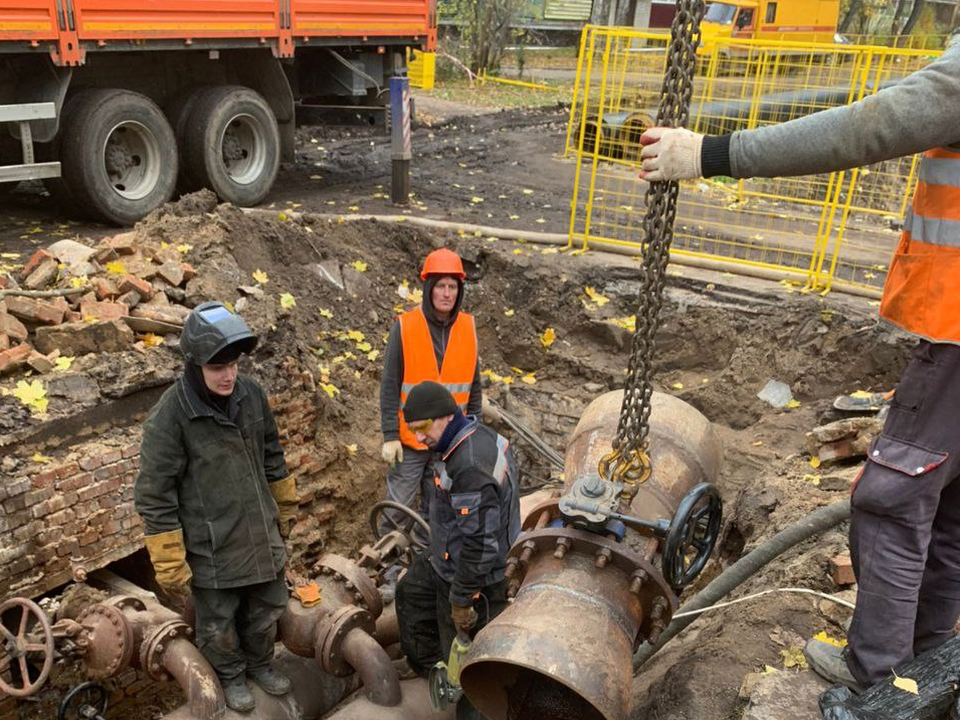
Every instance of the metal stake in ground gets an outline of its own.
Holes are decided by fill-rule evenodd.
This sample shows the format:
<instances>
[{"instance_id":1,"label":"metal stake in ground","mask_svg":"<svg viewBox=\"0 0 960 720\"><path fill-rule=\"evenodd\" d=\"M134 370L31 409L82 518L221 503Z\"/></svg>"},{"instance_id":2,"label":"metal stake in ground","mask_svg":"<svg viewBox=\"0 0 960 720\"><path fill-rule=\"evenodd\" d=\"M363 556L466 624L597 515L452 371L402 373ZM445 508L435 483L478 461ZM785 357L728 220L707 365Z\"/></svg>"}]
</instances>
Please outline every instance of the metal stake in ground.
<instances>
[{"instance_id":1,"label":"metal stake in ground","mask_svg":"<svg viewBox=\"0 0 960 720\"><path fill-rule=\"evenodd\" d=\"M645 242L635 330L618 430L611 453L601 460L599 470L603 477L623 484L620 499L620 512L626 512L636 494L639 484L649 478L651 470L647 447L652 390L652 375L655 335L657 330L675 217L679 182L652 182L646 193ZM696 50L700 41L700 24L705 8L705 0L679 0L671 31L671 39L667 51L666 68L656 125L671 127L687 124L696 68Z\"/></svg>"},{"instance_id":2,"label":"metal stake in ground","mask_svg":"<svg viewBox=\"0 0 960 720\"><path fill-rule=\"evenodd\" d=\"M405 77L394 77L389 80L391 111L391 148L392 170L391 201L395 204L409 204L410 178L409 174L411 157L411 123L409 89L409 80Z\"/></svg>"}]
</instances>

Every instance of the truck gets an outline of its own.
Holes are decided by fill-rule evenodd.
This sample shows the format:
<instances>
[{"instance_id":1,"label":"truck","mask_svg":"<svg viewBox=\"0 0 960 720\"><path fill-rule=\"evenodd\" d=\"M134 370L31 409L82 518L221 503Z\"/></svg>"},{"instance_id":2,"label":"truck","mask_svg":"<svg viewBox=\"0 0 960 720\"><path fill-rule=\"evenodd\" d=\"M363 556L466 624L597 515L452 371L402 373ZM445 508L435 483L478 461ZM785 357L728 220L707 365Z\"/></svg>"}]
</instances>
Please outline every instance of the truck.
<instances>
[{"instance_id":1,"label":"truck","mask_svg":"<svg viewBox=\"0 0 960 720\"><path fill-rule=\"evenodd\" d=\"M702 47L709 48L719 39L749 39L786 40L810 43L834 43L838 24L839 0L724 0L720 2L708 2L701 26L701 37Z\"/></svg>"},{"instance_id":2,"label":"truck","mask_svg":"<svg viewBox=\"0 0 960 720\"><path fill-rule=\"evenodd\" d=\"M271 190L281 161L293 161L297 108L310 106L387 108L389 78L404 74L408 48L432 51L436 42L436 0L40 0L0 0L0 193L24 179L39 179L68 211L120 225L130 225L175 195L208 187L223 200L245 207L261 202Z\"/></svg>"}]
</instances>

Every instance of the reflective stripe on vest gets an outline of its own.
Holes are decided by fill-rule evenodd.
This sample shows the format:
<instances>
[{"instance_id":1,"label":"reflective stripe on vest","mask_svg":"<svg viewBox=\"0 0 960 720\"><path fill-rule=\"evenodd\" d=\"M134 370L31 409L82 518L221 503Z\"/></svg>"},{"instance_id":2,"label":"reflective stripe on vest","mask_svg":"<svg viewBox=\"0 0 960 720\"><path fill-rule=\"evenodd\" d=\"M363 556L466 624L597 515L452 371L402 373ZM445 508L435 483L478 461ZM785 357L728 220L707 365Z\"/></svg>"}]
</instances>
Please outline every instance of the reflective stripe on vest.
<instances>
[{"instance_id":1,"label":"reflective stripe on vest","mask_svg":"<svg viewBox=\"0 0 960 720\"><path fill-rule=\"evenodd\" d=\"M884 288L880 311L881 317L918 336L936 342L960 343L960 294L956 289L960 281L960 149L936 148L925 153L920 162L917 187L912 208L907 214L899 244L890 266Z\"/></svg>"},{"instance_id":2,"label":"reflective stripe on vest","mask_svg":"<svg viewBox=\"0 0 960 720\"><path fill-rule=\"evenodd\" d=\"M400 325L404 368L400 399L400 439L404 445L417 449L426 449L425 445L418 443L402 417L402 407L409 393L415 385L427 380L439 382L448 389L461 409L466 409L477 365L477 342L474 319L470 314L460 312L450 329L450 335L442 361L442 367L438 370L429 325L420 307L400 315Z\"/></svg>"}]
</instances>

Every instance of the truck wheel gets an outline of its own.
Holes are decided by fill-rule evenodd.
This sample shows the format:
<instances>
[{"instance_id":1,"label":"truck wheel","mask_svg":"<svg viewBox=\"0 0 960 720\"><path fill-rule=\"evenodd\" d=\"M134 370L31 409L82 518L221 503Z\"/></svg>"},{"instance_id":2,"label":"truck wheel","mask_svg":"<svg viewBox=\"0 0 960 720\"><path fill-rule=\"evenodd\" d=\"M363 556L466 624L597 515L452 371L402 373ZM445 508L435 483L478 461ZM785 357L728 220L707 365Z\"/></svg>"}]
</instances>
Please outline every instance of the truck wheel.
<instances>
[{"instance_id":1,"label":"truck wheel","mask_svg":"<svg viewBox=\"0 0 960 720\"><path fill-rule=\"evenodd\" d=\"M171 198L176 184L178 161L174 132L159 107L146 96L125 90L105 89L84 91L78 95L76 108L61 129L61 159L63 176L75 200L109 222L120 225L130 225Z\"/></svg>"},{"instance_id":2,"label":"truck wheel","mask_svg":"<svg viewBox=\"0 0 960 720\"><path fill-rule=\"evenodd\" d=\"M279 133L275 117L263 97L251 89L240 86L219 86L207 90L195 103L188 122L183 154L187 164L189 176L198 180L217 193L221 199L242 206L254 205L264 199L270 190L279 169L280 151Z\"/></svg>"},{"instance_id":3,"label":"truck wheel","mask_svg":"<svg viewBox=\"0 0 960 720\"><path fill-rule=\"evenodd\" d=\"M61 164L61 176L52 178L45 178L42 182L60 212L75 219L93 219L90 209L79 202L74 196L70 185L64 177ZM83 93L69 95L63 103L60 112L59 130L50 143L36 145L36 153L39 160L44 161L62 161L62 145L66 136L65 129L69 127L71 119L78 108L78 99L82 97Z\"/></svg>"},{"instance_id":4,"label":"truck wheel","mask_svg":"<svg viewBox=\"0 0 960 720\"><path fill-rule=\"evenodd\" d=\"M186 137L189 118L196 103L205 93L211 89L210 85L195 84L184 88L175 94L171 101L165 105L165 113L174 131L179 151L179 171L177 185L177 192L184 194L196 191L203 187L203 183L190 175L188 165L185 157Z\"/></svg>"}]
</instances>

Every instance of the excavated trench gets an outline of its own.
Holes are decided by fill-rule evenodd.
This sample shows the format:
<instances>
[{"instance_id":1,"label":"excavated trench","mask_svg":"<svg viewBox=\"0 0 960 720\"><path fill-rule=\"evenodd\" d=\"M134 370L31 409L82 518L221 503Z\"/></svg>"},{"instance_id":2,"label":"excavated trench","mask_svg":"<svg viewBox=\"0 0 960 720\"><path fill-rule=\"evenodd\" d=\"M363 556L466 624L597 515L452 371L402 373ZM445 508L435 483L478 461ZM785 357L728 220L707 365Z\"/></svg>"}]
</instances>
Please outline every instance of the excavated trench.
<instances>
[{"instance_id":1,"label":"excavated trench","mask_svg":"<svg viewBox=\"0 0 960 720\"><path fill-rule=\"evenodd\" d=\"M141 242L187 243L198 278L185 302L214 297L235 303L262 337L260 348L244 370L262 381L275 401L288 457L301 456L302 517L290 541L293 569L304 573L322 551L352 555L368 538L367 510L383 493L378 411L379 357L393 315L415 303L418 265L430 249L447 244L462 254L469 274L464 308L476 315L486 393L561 453L583 409L595 397L622 384L629 353L639 271L635 259L593 253L575 256L530 244L361 221L303 223L253 217L194 195L151 216L135 230ZM816 508L844 496L812 482L830 474L849 477L851 466L814 469L804 448L805 432L838 417L830 406L835 395L861 389L884 390L894 386L910 343L877 324L873 305L862 299L803 295L786 286L724 274L671 268L657 345L656 389L689 402L716 425L724 445L724 461L718 484L725 503L725 521L718 552L690 594L764 539ZM708 614L662 651L634 682L635 718L735 718L742 703L737 694L743 675L765 665L781 666L789 641L841 627L844 613L808 598L783 595ZM155 349L78 357L66 378L54 378L67 389L51 395L47 418L32 418L10 397L0 397L0 448L5 472L15 479L36 471L35 452L62 463L96 445L137 441L139 424L156 396L175 377L180 365L174 336ZM826 561L846 548L845 527L797 547L751 580L740 592L790 585L834 592ZM125 700L127 720L145 720L182 702L175 689L138 701L138 695L108 680L114 696ZM14 716L21 720L54 717L58 693L78 679L68 666L58 669L37 703L19 703ZM559 480L546 460L517 438L525 490ZM756 397L770 378L788 384L799 406L777 409ZM110 566L133 581L144 583L142 556ZM239 291L259 269L269 277L257 293ZM88 557L85 572L109 564ZM295 297L295 307L281 307L282 293ZM42 590L56 597L64 591L60 584ZM127 541L122 555L132 555L137 545Z\"/></svg>"}]
</instances>

